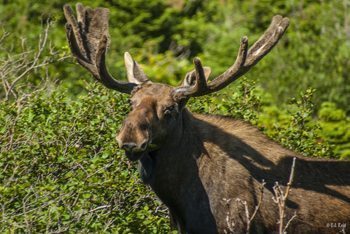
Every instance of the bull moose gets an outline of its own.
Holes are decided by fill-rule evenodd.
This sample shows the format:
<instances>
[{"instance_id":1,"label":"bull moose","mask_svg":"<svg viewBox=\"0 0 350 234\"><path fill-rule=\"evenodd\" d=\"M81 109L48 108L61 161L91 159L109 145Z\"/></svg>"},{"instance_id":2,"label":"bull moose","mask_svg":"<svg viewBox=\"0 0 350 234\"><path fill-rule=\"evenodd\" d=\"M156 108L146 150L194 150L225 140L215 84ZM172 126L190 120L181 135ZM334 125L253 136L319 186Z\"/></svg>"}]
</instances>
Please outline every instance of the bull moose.
<instances>
[{"instance_id":1,"label":"bull moose","mask_svg":"<svg viewBox=\"0 0 350 234\"><path fill-rule=\"evenodd\" d=\"M293 158L296 158L294 182L285 205L285 216L286 220L297 214L286 230L290 233L333 233L350 231L350 162L310 158L306 158L279 145L247 123L227 117L191 113L185 106L190 97L196 97L219 91L244 74L260 61L277 44L289 25L289 19L278 15L273 17L270 25L263 35L248 49L248 37L242 37L236 60L233 65L215 79L209 79L211 68L204 67L198 58L194 59L194 70L188 72L179 88L150 81L137 62L135 62L127 51L124 56L128 81L118 81L109 74L105 62L105 55L109 43L108 24L109 11L105 8L92 9L77 3L77 18L69 5L64 5L64 13L67 21L66 31L71 51L78 63L89 71L99 81L108 88L124 93L130 94L132 109L125 119L116 140L128 158L133 161L139 160L141 176L144 183L148 184L167 207L180 233L246 233L247 220L244 214L244 208L236 200L246 201L248 211L253 212L259 201L260 189L264 191L260 207L249 229L251 233L269 233L277 231L279 211L277 205L273 200L273 185L277 180L282 187L287 185ZM261 188L262 179L267 183Z\"/></svg>"}]
</instances>

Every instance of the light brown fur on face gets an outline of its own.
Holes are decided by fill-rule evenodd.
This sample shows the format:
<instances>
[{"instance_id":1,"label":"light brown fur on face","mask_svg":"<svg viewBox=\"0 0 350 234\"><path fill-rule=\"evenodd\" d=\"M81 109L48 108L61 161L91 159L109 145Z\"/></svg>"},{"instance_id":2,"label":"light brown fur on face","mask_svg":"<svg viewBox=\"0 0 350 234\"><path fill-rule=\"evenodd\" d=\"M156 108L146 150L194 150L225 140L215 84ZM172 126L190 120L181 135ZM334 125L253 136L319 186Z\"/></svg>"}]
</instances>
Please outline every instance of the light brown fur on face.
<instances>
[{"instance_id":1,"label":"light brown fur on face","mask_svg":"<svg viewBox=\"0 0 350 234\"><path fill-rule=\"evenodd\" d=\"M171 93L172 93L173 88L166 85L145 83L135 89L131 98L132 111L128 115L124 122L122 127L116 139L117 139L119 146L128 152L128 157L132 160L138 160L142 153L150 149L159 147L162 143L167 134L175 125L177 118L179 115L179 104L173 100ZM128 145L132 145L133 146L128 148Z\"/></svg>"}]
</instances>

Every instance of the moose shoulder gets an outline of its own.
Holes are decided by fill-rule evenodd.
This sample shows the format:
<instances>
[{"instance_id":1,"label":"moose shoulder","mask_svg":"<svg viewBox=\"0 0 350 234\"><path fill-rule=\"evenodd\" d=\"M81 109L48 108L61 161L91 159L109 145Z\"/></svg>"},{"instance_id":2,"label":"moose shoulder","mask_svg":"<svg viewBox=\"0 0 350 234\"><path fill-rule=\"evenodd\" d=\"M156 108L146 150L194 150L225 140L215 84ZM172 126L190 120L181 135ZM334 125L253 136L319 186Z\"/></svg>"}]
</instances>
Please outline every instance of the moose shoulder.
<instances>
[{"instance_id":1,"label":"moose shoulder","mask_svg":"<svg viewBox=\"0 0 350 234\"><path fill-rule=\"evenodd\" d=\"M248 50L248 38L242 38L236 61L229 69L209 82L210 68L203 66L198 58L194 58L195 69L187 74L181 86L175 87L151 82L131 56L125 52L125 63L129 82L118 81L109 74L105 64L105 55L108 44L108 9L103 8L89 9L77 3L77 20L74 16L73 10L66 4L64 11L67 22L66 26L67 36L72 53L80 64L93 74L95 78L107 87L131 95L132 110L127 116L117 137L117 141L130 160L139 160L141 165L141 175L144 182L150 185L156 194L168 207L180 233L244 233L247 229L247 220L244 214L246 208L238 203L237 199L245 201L251 214L258 204L262 180L266 181L261 204L251 224L250 231L254 233L268 233L279 230L276 223L279 217L278 205L272 200L274 181L286 186L288 181L293 158L297 158L295 168L296 174L294 179L292 192L289 194L285 209L286 221L296 213L296 218L289 224L288 233L337 233L340 229L329 227L329 223L343 224L344 231L350 231L350 162L326 160L308 159L282 147L266 137L255 128L241 121L219 116L192 114L185 106L189 98L205 95L219 90L225 87L248 71L275 46L289 25L288 19L280 16L273 17L271 24L264 34Z\"/></svg>"}]
</instances>

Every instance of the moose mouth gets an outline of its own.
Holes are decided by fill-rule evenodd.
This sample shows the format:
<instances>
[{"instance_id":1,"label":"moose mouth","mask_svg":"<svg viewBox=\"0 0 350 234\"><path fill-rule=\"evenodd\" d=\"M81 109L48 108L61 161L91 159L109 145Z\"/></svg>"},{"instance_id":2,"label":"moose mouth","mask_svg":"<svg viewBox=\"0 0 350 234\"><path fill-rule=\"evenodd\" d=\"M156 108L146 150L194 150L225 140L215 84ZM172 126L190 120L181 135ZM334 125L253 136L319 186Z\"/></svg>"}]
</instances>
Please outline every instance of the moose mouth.
<instances>
[{"instance_id":1,"label":"moose mouth","mask_svg":"<svg viewBox=\"0 0 350 234\"><path fill-rule=\"evenodd\" d=\"M148 153L147 149L146 151L140 152L135 152L125 151L125 153L128 159L132 161L136 161L141 159L142 157L147 155Z\"/></svg>"},{"instance_id":2,"label":"moose mouth","mask_svg":"<svg viewBox=\"0 0 350 234\"><path fill-rule=\"evenodd\" d=\"M139 163L138 170L141 176L142 181L146 184L150 184L152 180L154 174L155 164L155 160L154 155L151 153L156 151L151 151L145 150L147 151L139 152L128 152L126 151L125 153L129 160L134 161L139 160Z\"/></svg>"},{"instance_id":3,"label":"moose mouth","mask_svg":"<svg viewBox=\"0 0 350 234\"><path fill-rule=\"evenodd\" d=\"M132 161L136 161L141 159L145 156L146 156L150 153L160 148L155 144L149 143L146 149L142 151L125 151L125 153L128 159Z\"/></svg>"}]
</instances>

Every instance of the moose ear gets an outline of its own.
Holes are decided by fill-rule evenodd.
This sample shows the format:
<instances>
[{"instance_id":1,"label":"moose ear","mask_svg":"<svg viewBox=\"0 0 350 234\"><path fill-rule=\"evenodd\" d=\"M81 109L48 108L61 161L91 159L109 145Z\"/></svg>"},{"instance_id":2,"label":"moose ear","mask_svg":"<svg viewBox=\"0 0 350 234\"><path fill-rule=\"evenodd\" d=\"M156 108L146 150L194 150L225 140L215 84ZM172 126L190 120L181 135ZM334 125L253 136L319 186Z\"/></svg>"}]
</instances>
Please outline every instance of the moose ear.
<instances>
[{"instance_id":1,"label":"moose ear","mask_svg":"<svg viewBox=\"0 0 350 234\"><path fill-rule=\"evenodd\" d=\"M195 70L191 70L193 71L188 72L185 77L182 83L182 86L190 86L194 85L195 79ZM204 71L204 74L207 81L208 81L208 79L211 73L211 68L209 67L203 67Z\"/></svg>"},{"instance_id":2,"label":"moose ear","mask_svg":"<svg viewBox=\"0 0 350 234\"><path fill-rule=\"evenodd\" d=\"M124 55L124 59L125 65L127 72L127 77L129 82L137 84L140 84L145 82L149 80L148 79L147 77L140 66L138 65L136 61L134 61L130 54L127 52L125 52Z\"/></svg>"}]
</instances>

